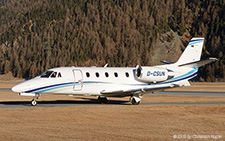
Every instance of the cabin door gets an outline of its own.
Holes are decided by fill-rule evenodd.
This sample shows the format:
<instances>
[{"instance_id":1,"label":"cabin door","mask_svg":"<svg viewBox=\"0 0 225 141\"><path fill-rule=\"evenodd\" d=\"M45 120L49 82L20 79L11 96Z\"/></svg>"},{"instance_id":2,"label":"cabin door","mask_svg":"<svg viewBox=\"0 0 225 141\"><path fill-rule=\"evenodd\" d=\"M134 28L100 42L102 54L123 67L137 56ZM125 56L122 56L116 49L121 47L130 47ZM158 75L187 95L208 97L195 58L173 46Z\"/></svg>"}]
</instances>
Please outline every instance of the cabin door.
<instances>
[{"instance_id":1,"label":"cabin door","mask_svg":"<svg viewBox=\"0 0 225 141\"><path fill-rule=\"evenodd\" d=\"M78 91L82 90L83 84L83 78L82 71L78 69L74 69L73 71L74 79L74 84L73 89L77 91Z\"/></svg>"}]
</instances>

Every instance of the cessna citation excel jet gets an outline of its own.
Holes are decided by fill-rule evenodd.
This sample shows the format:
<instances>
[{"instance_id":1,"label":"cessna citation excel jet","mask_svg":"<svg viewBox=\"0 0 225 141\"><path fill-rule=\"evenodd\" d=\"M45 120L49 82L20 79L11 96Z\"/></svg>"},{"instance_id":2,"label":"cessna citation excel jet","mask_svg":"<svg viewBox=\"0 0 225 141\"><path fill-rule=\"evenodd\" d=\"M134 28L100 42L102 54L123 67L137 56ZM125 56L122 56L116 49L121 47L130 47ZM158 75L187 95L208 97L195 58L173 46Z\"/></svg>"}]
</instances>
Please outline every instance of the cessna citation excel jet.
<instances>
[{"instance_id":1,"label":"cessna citation excel jet","mask_svg":"<svg viewBox=\"0 0 225 141\"><path fill-rule=\"evenodd\" d=\"M140 96L143 94L159 91L171 88L185 86L190 86L188 80L196 76L199 67L217 60L216 58L209 58L209 59L200 61L201 54L203 46L204 38L192 38L190 42L177 62L175 63L164 61L165 65L153 66L137 66L132 68L130 67L107 67L107 64L103 67L67 67L53 68L46 71L39 76L32 79L19 84L13 87L11 91L19 93L22 96L33 96L33 100L31 101L31 105L33 106L37 105L37 100L41 94L85 95L98 96L99 102L103 103L107 103L107 97L123 97L130 96L130 101L133 105L137 105L141 102Z\"/></svg>"}]
</instances>

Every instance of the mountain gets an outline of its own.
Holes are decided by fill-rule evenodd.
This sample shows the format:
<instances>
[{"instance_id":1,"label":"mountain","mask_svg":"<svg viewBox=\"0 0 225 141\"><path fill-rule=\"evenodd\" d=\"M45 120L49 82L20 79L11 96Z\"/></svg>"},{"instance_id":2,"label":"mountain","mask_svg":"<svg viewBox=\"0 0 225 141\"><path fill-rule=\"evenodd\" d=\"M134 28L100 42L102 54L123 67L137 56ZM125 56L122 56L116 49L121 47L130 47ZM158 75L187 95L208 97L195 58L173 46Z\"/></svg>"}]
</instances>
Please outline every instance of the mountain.
<instances>
[{"instance_id":1,"label":"mountain","mask_svg":"<svg viewBox=\"0 0 225 141\"><path fill-rule=\"evenodd\" d=\"M224 47L225 43L225 13L225 4L224 0L166 0L162 1L150 0L126 0L122 1L118 0L110 0L106 1L102 0L95 1L91 0L5 0L0 3L0 73L3 74L10 72L16 77L31 78L52 67L67 66L103 66L107 63L111 66L122 66L153 65L158 64L160 60L176 61L192 37L197 36L205 37L205 45L202 58L216 57L220 60L213 64L200 69L200 75L197 79L201 81L221 81L225 80L225 51Z\"/></svg>"}]
</instances>

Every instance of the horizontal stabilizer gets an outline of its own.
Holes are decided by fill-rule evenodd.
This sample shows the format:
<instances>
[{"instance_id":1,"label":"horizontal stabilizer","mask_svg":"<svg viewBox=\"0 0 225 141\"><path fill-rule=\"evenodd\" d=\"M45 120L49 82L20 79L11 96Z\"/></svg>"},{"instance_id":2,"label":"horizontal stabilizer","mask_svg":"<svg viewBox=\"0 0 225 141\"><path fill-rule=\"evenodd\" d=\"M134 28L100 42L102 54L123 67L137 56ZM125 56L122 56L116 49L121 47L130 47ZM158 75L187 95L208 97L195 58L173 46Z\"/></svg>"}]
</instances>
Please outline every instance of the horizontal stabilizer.
<instances>
[{"instance_id":1,"label":"horizontal stabilizer","mask_svg":"<svg viewBox=\"0 0 225 141\"><path fill-rule=\"evenodd\" d=\"M167 64L173 64L173 62L170 62L163 60L159 62L161 62Z\"/></svg>"},{"instance_id":2,"label":"horizontal stabilizer","mask_svg":"<svg viewBox=\"0 0 225 141\"><path fill-rule=\"evenodd\" d=\"M207 64L214 62L218 60L217 58L209 58L209 59L198 61L190 63L184 64L179 65L179 67L183 66L192 67L198 67L198 68Z\"/></svg>"}]
</instances>

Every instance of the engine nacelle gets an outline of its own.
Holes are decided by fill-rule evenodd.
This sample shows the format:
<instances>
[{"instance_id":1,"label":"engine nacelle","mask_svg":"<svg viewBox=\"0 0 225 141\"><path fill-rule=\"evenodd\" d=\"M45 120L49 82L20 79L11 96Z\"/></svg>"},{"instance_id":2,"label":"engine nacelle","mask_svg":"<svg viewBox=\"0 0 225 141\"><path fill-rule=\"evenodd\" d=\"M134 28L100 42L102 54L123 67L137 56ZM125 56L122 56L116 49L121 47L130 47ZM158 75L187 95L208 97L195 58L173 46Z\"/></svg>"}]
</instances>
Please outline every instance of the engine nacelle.
<instances>
[{"instance_id":1,"label":"engine nacelle","mask_svg":"<svg viewBox=\"0 0 225 141\"><path fill-rule=\"evenodd\" d=\"M168 76L168 70L166 68L154 67L143 67L139 66L138 68L137 66L136 73L136 79L141 82L148 83L152 83L152 82L154 83L163 81L167 80Z\"/></svg>"}]
</instances>

